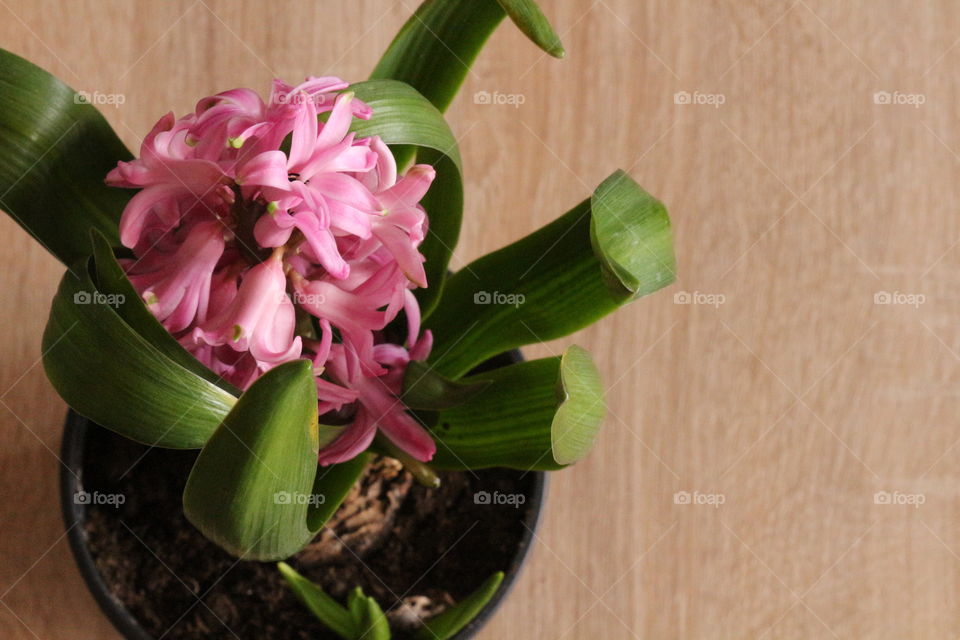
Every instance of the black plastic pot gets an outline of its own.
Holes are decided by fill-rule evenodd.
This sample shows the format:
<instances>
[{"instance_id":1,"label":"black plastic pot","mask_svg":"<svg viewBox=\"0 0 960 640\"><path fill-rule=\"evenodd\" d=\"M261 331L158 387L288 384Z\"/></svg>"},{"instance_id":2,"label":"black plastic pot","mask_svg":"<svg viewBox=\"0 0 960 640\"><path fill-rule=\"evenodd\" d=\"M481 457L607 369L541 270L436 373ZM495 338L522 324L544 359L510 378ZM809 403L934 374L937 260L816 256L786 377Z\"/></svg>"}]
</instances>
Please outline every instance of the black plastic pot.
<instances>
[{"instance_id":1,"label":"black plastic pot","mask_svg":"<svg viewBox=\"0 0 960 640\"><path fill-rule=\"evenodd\" d=\"M64 465L61 474L60 490L62 510L71 548L83 579L104 613L127 640L152 640L152 636L142 628L137 620L113 594L97 567L88 544L85 525L89 506L78 502L75 497L84 491L84 455L87 438L96 436L103 429L70 410L67 416L63 438L61 455ZM531 482L524 510L517 512L525 529L505 573L503 584L497 593L476 618L454 637L458 640L473 638L480 629L494 614L514 583L528 554L539 521L546 490L546 474L542 472L530 472ZM488 363L488 367L502 366L518 359L515 354L504 354Z\"/></svg>"}]
</instances>

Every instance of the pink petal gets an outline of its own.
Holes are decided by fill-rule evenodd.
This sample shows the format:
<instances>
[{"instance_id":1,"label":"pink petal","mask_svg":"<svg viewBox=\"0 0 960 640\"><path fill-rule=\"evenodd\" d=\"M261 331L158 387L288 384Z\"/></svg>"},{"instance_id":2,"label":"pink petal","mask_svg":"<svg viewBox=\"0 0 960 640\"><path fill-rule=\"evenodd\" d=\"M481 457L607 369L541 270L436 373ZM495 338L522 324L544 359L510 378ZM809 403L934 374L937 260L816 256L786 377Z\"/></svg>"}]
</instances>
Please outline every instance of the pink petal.
<instances>
[{"instance_id":1,"label":"pink petal","mask_svg":"<svg viewBox=\"0 0 960 640\"><path fill-rule=\"evenodd\" d=\"M367 449L373 441L377 431L376 425L364 409L359 409L354 420L336 440L320 451L318 458L319 464L324 466L346 461L355 457Z\"/></svg>"},{"instance_id":2,"label":"pink petal","mask_svg":"<svg viewBox=\"0 0 960 640\"><path fill-rule=\"evenodd\" d=\"M290 171L295 172L311 157L318 142L317 135L318 126L317 111L312 100L308 99L298 106L298 110L292 134L291 146L287 165Z\"/></svg>"}]
</instances>

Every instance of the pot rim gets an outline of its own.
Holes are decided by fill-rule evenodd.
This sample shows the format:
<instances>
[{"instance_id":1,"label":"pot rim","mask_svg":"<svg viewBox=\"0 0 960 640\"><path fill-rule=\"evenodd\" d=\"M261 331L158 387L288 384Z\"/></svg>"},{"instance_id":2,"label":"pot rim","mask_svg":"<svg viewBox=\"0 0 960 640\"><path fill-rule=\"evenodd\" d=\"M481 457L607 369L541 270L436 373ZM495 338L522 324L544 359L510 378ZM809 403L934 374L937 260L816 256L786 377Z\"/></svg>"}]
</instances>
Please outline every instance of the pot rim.
<instances>
[{"instance_id":1,"label":"pot rim","mask_svg":"<svg viewBox=\"0 0 960 640\"><path fill-rule=\"evenodd\" d=\"M88 544L88 535L83 525L86 520L87 505L76 501L75 497L83 488L84 446L91 421L70 409L67 414L61 446L60 498L62 512L70 547L81 576L102 611L120 633L128 640L154 640L140 625L137 619L112 592L97 567ZM529 554L541 516L546 495L547 473L542 471L529 471L533 477L530 500L522 521L524 528L514 556L504 571L504 579L499 589L479 613L450 640L470 640L493 617L513 587Z\"/></svg>"}]
</instances>

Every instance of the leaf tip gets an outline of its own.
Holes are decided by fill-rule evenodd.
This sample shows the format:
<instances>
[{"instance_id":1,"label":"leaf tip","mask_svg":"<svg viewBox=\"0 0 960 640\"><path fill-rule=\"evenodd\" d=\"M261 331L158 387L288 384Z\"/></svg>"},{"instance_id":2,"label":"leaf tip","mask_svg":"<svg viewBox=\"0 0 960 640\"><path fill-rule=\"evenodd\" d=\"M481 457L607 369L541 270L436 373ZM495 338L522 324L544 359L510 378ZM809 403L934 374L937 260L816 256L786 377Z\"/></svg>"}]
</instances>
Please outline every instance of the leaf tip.
<instances>
[{"instance_id":1,"label":"leaf tip","mask_svg":"<svg viewBox=\"0 0 960 640\"><path fill-rule=\"evenodd\" d=\"M559 465L568 465L583 459L592 449L606 413L604 393L599 373L588 351L575 344L569 346L561 356L559 387L560 402L551 426L551 448L554 459Z\"/></svg>"}]
</instances>

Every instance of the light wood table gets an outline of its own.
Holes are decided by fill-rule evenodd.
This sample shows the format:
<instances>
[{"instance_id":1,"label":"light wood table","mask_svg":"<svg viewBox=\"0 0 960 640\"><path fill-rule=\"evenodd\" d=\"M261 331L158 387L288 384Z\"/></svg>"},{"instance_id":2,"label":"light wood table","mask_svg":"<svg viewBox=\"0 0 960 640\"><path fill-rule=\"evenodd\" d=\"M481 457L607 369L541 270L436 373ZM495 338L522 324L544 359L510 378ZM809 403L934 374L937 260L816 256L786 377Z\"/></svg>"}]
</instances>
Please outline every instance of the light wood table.
<instances>
[{"instance_id":1,"label":"light wood table","mask_svg":"<svg viewBox=\"0 0 960 640\"><path fill-rule=\"evenodd\" d=\"M680 270L677 284L566 340L531 347L531 355L550 354L573 340L594 352L609 387L610 416L596 452L576 468L555 474L540 540L520 584L482 638L956 638L960 632L960 471L960 248L960 128L957 124L960 5L946 0L862 1L546 0L542 3L568 45L564 62L546 58L509 25L498 30L448 114L464 150L468 206L457 266L539 227L582 199L611 171L621 166L670 206ZM185 112L200 96L241 85L266 91L273 76L295 81L311 73L364 79L415 1L246 1L0 0L0 44L44 66L80 90L124 94L124 105L103 110L131 148L164 111ZM78 578L63 534L56 489L59 439L65 407L46 381L39 361L41 332L62 267L7 218L0 220L0 328L0 636L10 640L116 638ZM479 90L524 96L520 106L475 104Z\"/></svg>"}]
</instances>

